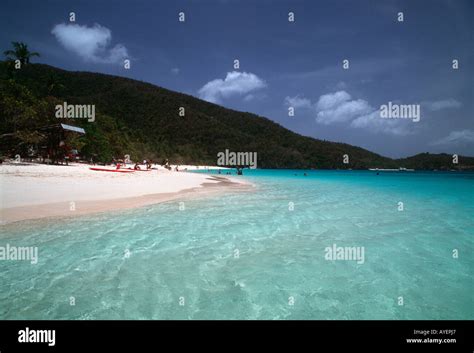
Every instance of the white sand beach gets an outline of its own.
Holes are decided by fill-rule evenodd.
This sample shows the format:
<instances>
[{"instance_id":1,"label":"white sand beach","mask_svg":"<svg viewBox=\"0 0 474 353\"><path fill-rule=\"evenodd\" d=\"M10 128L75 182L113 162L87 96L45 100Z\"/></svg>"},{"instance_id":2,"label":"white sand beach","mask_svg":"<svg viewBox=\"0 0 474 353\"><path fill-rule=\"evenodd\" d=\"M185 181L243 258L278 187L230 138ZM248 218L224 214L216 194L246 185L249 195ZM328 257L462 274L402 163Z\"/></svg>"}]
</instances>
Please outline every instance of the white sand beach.
<instances>
[{"instance_id":1,"label":"white sand beach","mask_svg":"<svg viewBox=\"0 0 474 353\"><path fill-rule=\"evenodd\" d=\"M228 177L215 177L204 174L196 173L170 171L161 167L147 172L139 171L128 173L122 173L95 171L88 169L92 167L113 169L112 166L105 167L80 164L71 164L67 166L63 166L36 164L5 164L0 166L0 223L4 224L29 219L35 219L47 217L70 216L124 208L136 207L161 202L168 201L186 196L200 196L213 192L221 192L225 190L246 187L250 185L240 178ZM208 167L180 166L180 170L206 169L215 167Z\"/></svg>"}]
</instances>

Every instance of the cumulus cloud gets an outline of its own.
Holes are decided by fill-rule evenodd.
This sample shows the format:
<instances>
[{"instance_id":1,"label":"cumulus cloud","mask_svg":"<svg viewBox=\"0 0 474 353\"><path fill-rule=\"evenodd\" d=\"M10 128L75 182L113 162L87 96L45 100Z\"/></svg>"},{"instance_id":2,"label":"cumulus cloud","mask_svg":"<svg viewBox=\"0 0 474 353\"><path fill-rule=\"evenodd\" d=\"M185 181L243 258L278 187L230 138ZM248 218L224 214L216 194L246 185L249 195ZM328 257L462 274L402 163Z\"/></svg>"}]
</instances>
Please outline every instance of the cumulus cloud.
<instances>
[{"instance_id":1,"label":"cumulus cloud","mask_svg":"<svg viewBox=\"0 0 474 353\"><path fill-rule=\"evenodd\" d=\"M338 91L338 92L322 95L317 102L315 107L317 112L316 121L321 124L328 125L334 123L351 121L355 118L369 114L374 110L368 103L367 101L360 99L356 100L352 100L351 96L346 91Z\"/></svg>"},{"instance_id":2,"label":"cumulus cloud","mask_svg":"<svg viewBox=\"0 0 474 353\"><path fill-rule=\"evenodd\" d=\"M312 104L310 100L310 99L305 98L297 96L293 97L286 96L284 102L287 106L295 108L304 108L308 109L312 108Z\"/></svg>"},{"instance_id":3,"label":"cumulus cloud","mask_svg":"<svg viewBox=\"0 0 474 353\"><path fill-rule=\"evenodd\" d=\"M236 96L249 96L250 93L266 87L266 83L256 75L252 73L232 71L234 72L228 72L225 79L215 79L205 84L198 92L200 98L213 103L219 103L228 98Z\"/></svg>"},{"instance_id":4,"label":"cumulus cloud","mask_svg":"<svg viewBox=\"0 0 474 353\"><path fill-rule=\"evenodd\" d=\"M423 102L422 105L428 109L432 111L437 111L445 109L454 108L460 108L462 105L462 103L452 98L449 99L434 101Z\"/></svg>"},{"instance_id":5,"label":"cumulus cloud","mask_svg":"<svg viewBox=\"0 0 474 353\"><path fill-rule=\"evenodd\" d=\"M126 47L121 44L117 44L112 47L110 43L112 38L112 33L109 29L98 24L94 24L91 28L85 25L71 24L66 24L62 23L55 26L51 32L64 48L78 55L86 61L100 63L120 63L129 56Z\"/></svg>"},{"instance_id":6,"label":"cumulus cloud","mask_svg":"<svg viewBox=\"0 0 474 353\"><path fill-rule=\"evenodd\" d=\"M326 94L321 96L316 104L316 108L318 111L322 111L327 110L334 108L343 103L348 101L352 98L351 97L347 92L343 91L336 91L338 92Z\"/></svg>"},{"instance_id":7,"label":"cumulus cloud","mask_svg":"<svg viewBox=\"0 0 474 353\"><path fill-rule=\"evenodd\" d=\"M343 122L349 123L349 126L353 128L363 128L375 133L381 133L395 135L407 135L412 133L406 122L392 119L382 119L380 116L380 111L371 106L366 100L360 99L353 100L351 95L345 91L338 91L338 92L326 94L321 96L316 104L316 110L317 112L316 121L326 125Z\"/></svg>"},{"instance_id":8,"label":"cumulus cloud","mask_svg":"<svg viewBox=\"0 0 474 353\"><path fill-rule=\"evenodd\" d=\"M365 115L360 116L355 119L351 121L350 126L354 128L364 128L372 132L377 133L383 133L387 134L403 136L408 135L413 133L413 130L409 129L409 125L405 122L399 120L389 119L384 119L380 118L380 110L375 110L370 113Z\"/></svg>"},{"instance_id":9,"label":"cumulus cloud","mask_svg":"<svg viewBox=\"0 0 474 353\"><path fill-rule=\"evenodd\" d=\"M399 119L381 119L379 110L371 106L368 101L361 99L353 99L351 95L343 89L332 93L321 95L317 101L313 102L309 99L298 96L292 97L286 97L284 103L288 106L308 109L315 114L316 122L323 125L329 125L339 123L346 123L349 127L356 128L365 129L375 133L382 133L396 135L407 135L413 133L413 126Z\"/></svg>"},{"instance_id":10,"label":"cumulus cloud","mask_svg":"<svg viewBox=\"0 0 474 353\"><path fill-rule=\"evenodd\" d=\"M431 145L469 145L474 144L474 131L466 129L464 130L452 131L445 137L431 143Z\"/></svg>"}]
</instances>

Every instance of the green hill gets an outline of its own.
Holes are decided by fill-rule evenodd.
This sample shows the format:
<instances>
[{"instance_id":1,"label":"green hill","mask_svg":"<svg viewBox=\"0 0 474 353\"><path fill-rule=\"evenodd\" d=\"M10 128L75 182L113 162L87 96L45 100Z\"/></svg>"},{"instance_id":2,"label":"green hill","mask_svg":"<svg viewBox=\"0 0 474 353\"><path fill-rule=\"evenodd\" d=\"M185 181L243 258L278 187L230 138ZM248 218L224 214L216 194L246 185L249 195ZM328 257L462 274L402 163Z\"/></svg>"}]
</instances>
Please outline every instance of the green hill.
<instances>
[{"instance_id":1,"label":"green hill","mask_svg":"<svg viewBox=\"0 0 474 353\"><path fill-rule=\"evenodd\" d=\"M183 94L131 79L95 73L71 72L40 64L31 64L18 71L9 69L6 62L0 62L0 134L16 133L22 141L41 143L41 137L35 133L36 129L50 123L57 123L54 107L58 104L94 104L96 109L96 122L88 122L84 119L60 120L86 129L86 136L75 142L85 157L93 156L105 162L129 154L132 160L148 159L159 160L169 158L172 163L189 164L216 164L217 153L226 150L258 153L258 166L262 168L355 168L396 168L400 166L414 168L452 168L451 159L441 158L441 165L433 155L423 155L421 159L414 157L397 161L351 145L324 141L300 135L290 131L270 120L256 115L232 110ZM474 165L474 158L460 157L460 162ZM349 157L350 164L343 164L343 157L346 153ZM185 107L185 117L179 116L179 107ZM2 154L17 152L10 149Z\"/></svg>"},{"instance_id":2,"label":"green hill","mask_svg":"<svg viewBox=\"0 0 474 353\"><path fill-rule=\"evenodd\" d=\"M474 164L473 162L474 158L470 157L466 157L458 156L458 164L453 163L454 161L453 155L444 154L439 154L422 153L406 158L397 160L400 164L407 168L419 169L428 170L447 170L458 169L463 170L465 169L470 170L474 170Z\"/></svg>"}]
</instances>

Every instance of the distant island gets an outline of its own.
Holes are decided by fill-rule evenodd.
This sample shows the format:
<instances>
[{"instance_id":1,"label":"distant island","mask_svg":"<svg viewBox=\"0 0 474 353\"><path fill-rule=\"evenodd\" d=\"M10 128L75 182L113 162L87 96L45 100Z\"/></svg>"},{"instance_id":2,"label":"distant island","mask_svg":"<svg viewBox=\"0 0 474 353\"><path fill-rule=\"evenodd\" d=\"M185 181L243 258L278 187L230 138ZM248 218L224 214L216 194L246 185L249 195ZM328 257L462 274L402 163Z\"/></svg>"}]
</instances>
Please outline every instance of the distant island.
<instances>
[{"instance_id":1,"label":"distant island","mask_svg":"<svg viewBox=\"0 0 474 353\"><path fill-rule=\"evenodd\" d=\"M264 117L225 108L188 95L169 90L147 83L126 78L96 73L67 71L43 64L25 64L18 70L14 68L11 61L2 61L0 65L0 116L1 158L13 158L16 154L25 157L35 154L45 142L44 128L59 123L67 124L84 129L85 134L81 136L72 136L69 142L84 160L109 164L114 159L129 156L133 160L145 159L159 161L167 159L174 164L216 165L217 153L225 150L258 152L258 168L325 169L396 169L403 168L419 170L474 170L474 157L458 156L458 163L453 163L453 155L423 153L403 159L391 159L352 145L321 140L297 134ZM94 106L94 117L86 119L71 119L65 116L60 119L55 115L57 105L66 108L66 104ZM344 164L344 154L350 158Z\"/></svg>"}]
</instances>

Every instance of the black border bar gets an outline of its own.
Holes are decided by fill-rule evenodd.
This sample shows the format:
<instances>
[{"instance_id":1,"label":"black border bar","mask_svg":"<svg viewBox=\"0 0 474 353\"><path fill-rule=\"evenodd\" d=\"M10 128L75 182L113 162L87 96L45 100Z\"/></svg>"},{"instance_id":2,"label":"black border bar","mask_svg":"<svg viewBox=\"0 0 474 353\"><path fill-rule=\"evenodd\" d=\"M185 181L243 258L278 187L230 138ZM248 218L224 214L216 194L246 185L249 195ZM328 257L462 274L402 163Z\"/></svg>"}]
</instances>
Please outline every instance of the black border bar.
<instances>
[{"instance_id":1,"label":"black border bar","mask_svg":"<svg viewBox=\"0 0 474 353\"><path fill-rule=\"evenodd\" d=\"M220 348L221 351L238 349L243 351L253 350L259 345L266 348L274 347L311 350L323 352L346 349L350 352L368 348L383 351L393 350L407 352L427 351L432 352L474 352L474 329L473 321L0 321L0 353L17 352L33 352L94 351L98 349L108 351L167 351L174 349ZM27 329L32 330L55 330L55 346L50 346L46 343L18 343L19 331ZM455 339L457 343L433 343L428 340ZM428 341L417 343L407 343L407 339L419 339Z\"/></svg>"}]
</instances>

